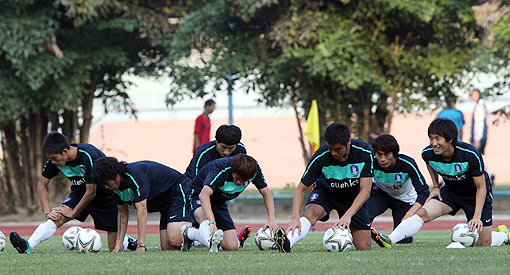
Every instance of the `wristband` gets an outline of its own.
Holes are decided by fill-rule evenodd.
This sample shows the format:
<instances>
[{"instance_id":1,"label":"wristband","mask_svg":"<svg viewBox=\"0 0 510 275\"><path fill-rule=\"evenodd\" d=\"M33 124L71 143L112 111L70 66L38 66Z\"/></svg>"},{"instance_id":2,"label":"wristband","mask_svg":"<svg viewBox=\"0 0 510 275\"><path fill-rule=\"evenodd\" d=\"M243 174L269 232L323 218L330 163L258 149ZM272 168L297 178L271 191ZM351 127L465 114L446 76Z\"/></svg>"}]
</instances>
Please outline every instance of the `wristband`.
<instances>
[{"instance_id":1,"label":"wristband","mask_svg":"<svg viewBox=\"0 0 510 275\"><path fill-rule=\"evenodd\" d=\"M406 215L409 215L410 217L414 216L408 212L406 212Z\"/></svg>"},{"instance_id":2,"label":"wristband","mask_svg":"<svg viewBox=\"0 0 510 275\"><path fill-rule=\"evenodd\" d=\"M216 225L216 222L214 220L213 222L209 222L209 225L214 224Z\"/></svg>"}]
</instances>

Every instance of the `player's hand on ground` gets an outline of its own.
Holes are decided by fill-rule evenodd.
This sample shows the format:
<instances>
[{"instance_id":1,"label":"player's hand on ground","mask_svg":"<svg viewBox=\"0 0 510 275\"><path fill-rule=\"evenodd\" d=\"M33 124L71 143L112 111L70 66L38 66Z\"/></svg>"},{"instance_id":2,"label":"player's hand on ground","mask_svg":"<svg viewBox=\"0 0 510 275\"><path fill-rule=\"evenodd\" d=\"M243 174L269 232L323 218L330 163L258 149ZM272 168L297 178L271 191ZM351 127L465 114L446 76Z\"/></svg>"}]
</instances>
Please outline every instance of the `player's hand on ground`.
<instances>
[{"instance_id":1,"label":"player's hand on ground","mask_svg":"<svg viewBox=\"0 0 510 275\"><path fill-rule=\"evenodd\" d=\"M287 234L290 232L295 230L296 229L297 229L299 234L301 234L301 224L299 218L297 219L293 219L288 225L286 230Z\"/></svg>"},{"instance_id":2,"label":"player's hand on ground","mask_svg":"<svg viewBox=\"0 0 510 275\"><path fill-rule=\"evenodd\" d=\"M442 198L440 194L440 188L433 188L433 189L430 193L429 197L427 198L426 203L430 201L433 197L438 196L438 198L441 202L442 200Z\"/></svg>"},{"instance_id":3,"label":"player's hand on ground","mask_svg":"<svg viewBox=\"0 0 510 275\"><path fill-rule=\"evenodd\" d=\"M479 232L481 232L483 227L482 221L480 219L476 219L474 218L470 220L468 224L470 229L470 231L474 232L476 229Z\"/></svg>"},{"instance_id":4,"label":"player's hand on ground","mask_svg":"<svg viewBox=\"0 0 510 275\"><path fill-rule=\"evenodd\" d=\"M147 249L143 246L141 247L136 247L138 248L134 251L139 252L145 252L146 250Z\"/></svg>"},{"instance_id":5,"label":"player's hand on ground","mask_svg":"<svg viewBox=\"0 0 510 275\"><path fill-rule=\"evenodd\" d=\"M270 228L272 236L273 234L274 236L274 233L278 227L279 226L275 223L277 222L267 222L264 226L264 228Z\"/></svg>"},{"instance_id":6,"label":"player's hand on ground","mask_svg":"<svg viewBox=\"0 0 510 275\"><path fill-rule=\"evenodd\" d=\"M345 215L344 215L339 219L340 220L333 225L333 226L337 228L343 227L344 228L348 229L350 232L350 228L351 216Z\"/></svg>"},{"instance_id":7,"label":"player's hand on ground","mask_svg":"<svg viewBox=\"0 0 510 275\"><path fill-rule=\"evenodd\" d=\"M123 250L123 244L122 246L116 245L112 251L110 251L115 253L119 252L122 252Z\"/></svg>"},{"instance_id":8,"label":"player's hand on ground","mask_svg":"<svg viewBox=\"0 0 510 275\"><path fill-rule=\"evenodd\" d=\"M215 232L218 230L216 224L214 223L209 223L209 224L211 231L209 236L210 236Z\"/></svg>"}]
</instances>

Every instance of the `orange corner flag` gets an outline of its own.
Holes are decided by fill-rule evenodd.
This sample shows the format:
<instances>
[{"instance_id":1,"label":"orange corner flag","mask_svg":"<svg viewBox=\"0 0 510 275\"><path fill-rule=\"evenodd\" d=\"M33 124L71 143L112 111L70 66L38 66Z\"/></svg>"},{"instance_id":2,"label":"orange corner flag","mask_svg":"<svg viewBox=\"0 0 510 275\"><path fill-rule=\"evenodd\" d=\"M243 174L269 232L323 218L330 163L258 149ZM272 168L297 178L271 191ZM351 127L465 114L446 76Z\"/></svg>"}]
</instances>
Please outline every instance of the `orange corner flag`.
<instances>
[{"instance_id":1,"label":"orange corner flag","mask_svg":"<svg viewBox=\"0 0 510 275\"><path fill-rule=\"evenodd\" d=\"M312 145L312 155L320 146L320 134L319 121L318 108L316 100L313 100L307 120L306 127L304 133L304 134Z\"/></svg>"}]
</instances>

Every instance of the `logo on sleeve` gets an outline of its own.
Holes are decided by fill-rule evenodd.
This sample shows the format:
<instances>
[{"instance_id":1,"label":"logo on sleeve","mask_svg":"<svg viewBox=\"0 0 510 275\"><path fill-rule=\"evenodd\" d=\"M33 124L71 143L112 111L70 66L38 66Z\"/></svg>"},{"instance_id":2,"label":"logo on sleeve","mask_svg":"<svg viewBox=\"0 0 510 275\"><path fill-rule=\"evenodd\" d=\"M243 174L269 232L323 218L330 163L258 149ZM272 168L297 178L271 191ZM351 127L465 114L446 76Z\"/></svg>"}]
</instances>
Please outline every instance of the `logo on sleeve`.
<instances>
[{"instance_id":1,"label":"logo on sleeve","mask_svg":"<svg viewBox=\"0 0 510 275\"><path fill-rule=\"evenodd\" d=\"M398 183L401 183L403 179L402 175L400 174L395 174L394 179L395 177L395 181Z\"/></svg>"},{"instance_id":2,"label":"logo on sleeve","mask_svg":"<svg viewBox=\"0 0 510 275\"><path fill-rule=\"evenodd\" d=\"M359 173L359 167L356 165L352 165L350 168L351 173L353 176L357 176Z\"/></svg>"},{"instance_id":3,"label":"logo on sleeve","mask_svg":"<svg viewBox=\"0 0 510 275\"><path fill-rule=\"evenodd\" d=\"M454 167L455 171L457 174L461 174L462 172L462 168L460 164L455 164Z\"/></svg>"},{"instance_id":4,"label":"logo on sleeve","mask_svg":"<svg viewBox=\"0 0 510 275\"><path fill-rule=\"evenodd\" d=\"M319 195L318 193L314 193L312 194L311 195L310 200L313 201L317 199Z\"/></svg>"},{"instance_id":5,"label":"logo on sleeve","mask_svg":"<svg viewBox=\"0 0 510 275\"><path fill-rule=\"evenodd\" d=\"M86 171L84 166L82 165L81 164L80 169L83 175L85 175Z\"/></svg>"}]
</instances>

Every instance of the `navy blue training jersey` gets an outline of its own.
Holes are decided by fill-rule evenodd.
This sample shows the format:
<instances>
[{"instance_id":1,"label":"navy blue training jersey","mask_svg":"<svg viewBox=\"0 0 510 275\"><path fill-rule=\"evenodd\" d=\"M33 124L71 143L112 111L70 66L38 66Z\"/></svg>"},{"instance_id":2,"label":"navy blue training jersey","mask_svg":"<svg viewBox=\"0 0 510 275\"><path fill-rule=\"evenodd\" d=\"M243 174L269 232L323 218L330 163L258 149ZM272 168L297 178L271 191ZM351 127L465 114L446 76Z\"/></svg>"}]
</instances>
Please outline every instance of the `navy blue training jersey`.
<instances>
[{"instance_id":1,"label":"navy blue training jersey","mask_svg":"<svg viewBox=\"0 0 510 275\"><path fill-rule=\"evenodd\" d=\"M351 139L350 151L346 162L341 162L333 157L325 145L321 146L312 157L302 178L301 181L305 186L309 186L315 183L319 186L335 192L337 196L354 198L359 194L360 188L360 178L365 177L373 177L373 150L369 144L357 139Z\"/></svg>"},{"instance_id":2,"label":"navy blue training jersey","mask_svg":"<svg viewBox=\"0 0 510 275\"><path fill-rule=\"evenodd\" d=\"M231 171L231 164L233 157L228 157L215 160L209 163L203 167L195 178L192 184L192 196L197 196L201 191L204 186L209 186L214 191L211 197L211 202L218 203L233 199L239 196L239 195L249 184L251 182L255 185L258 190L267 187L267 185L259 165L257 173L253 178L247 181L242 185L239 186L235 185L233 179Z\"/></svg>"},{"instance_id":3,"label":"navy blue training jersey","mask_svg":"<svg viewBox=\"0 0 510 275\"><path fill-rule=\"evenodd\" d=\"M70 144L78 148L76 159L71 162L66 162L65 166L60 167L51 163L51 159L49 159L43 169L42 174L45 178L50 179L58 175L61 171L72 183L71 189L73 190L85 192L86 188L85 184L89 183L89 184L93 183L91 173L93 165L96 160L105 156L105 154L91 144ZM105 192L107 190L98 186L97 192Z\"/></svg>"},{"instance_id":4,"label":"navy blue training jersey","mask_svg":"<svg viewBox=\"0 0 510 275\"><path fill-rule=\"evenodd\" d=\"M217 159L222 158L222 157L215 148L217 144L215 140L201 145L194 151L193 157L188 166L186 170L185 175L189 178L193 180L200 170L203 167L210 162ZM246 154L246 149L244 145L240 141L236 146L235 150L228 157L234 156L241 153Z\"/></svg>"},{"instance_id":5,"label":"navy blue training jersey","mask_svg":"<svg viewBox=\"0 0 510 275\"><path fill-rule=\"evenodd\" d=\"M122 204L126 203L133 204L147 199L147 204L149 211L153 210L149 205L160 205L159 200L164 200L170 198L167 196L160 196L171 189L176 184L184 184L189 181L185 176L176 170L159 163L151 161L139 161L137 162L130 163L126 166L127 172L123 176L123 180L120 185L118 190L113 191L116 195L117 203ZM179 189L183 194L184 199L184 186L182 186Z\"/></svg>"},{"instance_id":6,"label":"navy blue training jersey","mask_svg":"<svg viewBox=\"0 0 510 275\"><path fill-rule=\"evenodd\" d=\"M473 146L464 142L459 141L455 147L453 155L451 159L447 161L440 155L436 155L430 145L425 148L422 152L422 159L437 172L443 178L445 185L453 191L465 195L472 195L476 194L476 188L474 182L473 177L484 175L484 166L483 159L479 151ZM490 182L486 182L487 190L490 190Z\"/></svg>"},{"instance_id":7,"label":"navy blue training jersey","mask_svg":"<svg viewBox=\"0 0 510 275\"><path fill-rule=\"evenodd\" d=\"M410 156L401 152L397 156L395 165L388 169L383 169L378 163L377 159L374 159L374 181L377 186L393 198L412 204L418 202L423 206L430 193L429 188L414 159Z\"/></svg>"}]
</instances>

